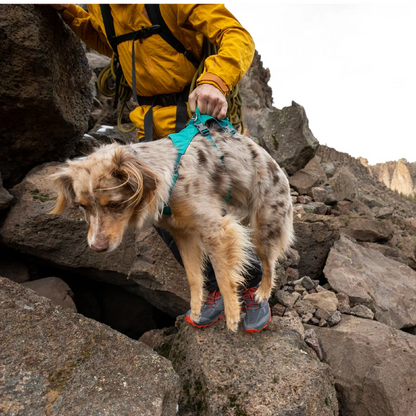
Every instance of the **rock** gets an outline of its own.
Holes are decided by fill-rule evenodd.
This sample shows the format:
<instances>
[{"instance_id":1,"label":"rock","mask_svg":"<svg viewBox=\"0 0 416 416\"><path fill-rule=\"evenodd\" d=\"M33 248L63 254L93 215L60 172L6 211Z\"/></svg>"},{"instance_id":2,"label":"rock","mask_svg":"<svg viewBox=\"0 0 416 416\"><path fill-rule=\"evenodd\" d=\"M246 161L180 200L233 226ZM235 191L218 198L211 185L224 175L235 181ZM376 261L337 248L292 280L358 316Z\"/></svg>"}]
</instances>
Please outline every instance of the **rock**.
<instances>
[{"instance_id":1,"label":"rock","mask_svg":"<svg viewBox=\"0 0 416 416\"><path fill-rule=\"evenodd\" d=\"M312 202L312 198L309 196L305 195L301 195L297 197L297 203L304 204L310 204L308 203Z\"/></svg>"},{"instance_id":2,"label":"rock","mask_svg":"<svg viewBox=\"0 0 416 416\"><path fill-rule=\"evenodd\" d=\"M328 310L322 308L318 308L315 313L315 317L321 320L323 320L322 319L326 321L330 318L331 314L331 313L327 311Z\"/></svg>"},{"instance_id":3,"label":"rock","mask_svg":"<svg viewBox=\"0 0 416 416\"><path fill-rule=\"evenodd\" d=\"M314 328L318 336L323 352L324 361L328 363L334 372L340 405L341 415L368 416L414 416L416 407L416 379L414 375L414 362L416 362L416 337L394 329L381 323L348 316L343 316L341 323L329 329Z\"/></svg>"},{"instance_id":4,"label":"rock","mask_svg":"<svg viewBox=\"0 0 416 416\"><path fill-rule=\"evenodd\" d=\"M368 308L364 305L357 305L350 309L350 314L361 318L370 319L370 320L374 319L374 313Z\"/></svg>"},{"instance_id":5,"label":"rock","mask_svg":"<svg viewBox=\"0 0 416 416\"><path fill-rule=\"evenodd\" d=\"M359 199L366 205L370 208L379 207L385 207L387 206L386 202L382 199L376 196L368 194L360 194Z\"/></svg>"},{"instance_id":6,"label":"rock","mask_svg":"<svg viewBox=\"0 0 416 416\"><path fill-rule=\"evenodd\" d=\"M337 293L336 296L339 302L338 306L338 310L342 313L346 313L349 314L351 309L350 304L349 296L343 293Z\"/></svg>"},{"instance_id":7,"label":"rock","mask_svg":"<svg viewBox=\"0 0 416 416\"><path fill-rule=\"evenodd\" d=\"M325 319L321 318L322 319L316 318L319 319L319 323L318 326L321 327L328 327L329 325L327 321Z\"/></svg>"},{"instance_id":8,"label":"rock","mask_svg":"<svg viewBox=\"0 0 416 416\"><path fill-rule=\"evenodd\" d=\"M1 109L0 122L0 146L1 169L5 186L9 188L18 183L31 168L39 164L53 160L62 160L68 157L76 144L86 131L93 97L90 85L91 72L80 40L51 7L32 5L1 4L0 52L2 56L7 57L7 62L0 66L0 105Z\"/></svg>"},{"instance_id":9,"label":"rock","mask_svg":"<svg viewBox=\"0 0 416 416\"><path fill-rule=\"evenodd\" d=\"M3 183L1 175L1 171L0 173L0 210L4 210L8 208L10 205L13 199L13 196L4 188L3 187Z\"/></svg>"},{"instance_id":10,"label":"rock","mask_svg":"<svg viewBox=\"0 0 416 416\"><path fill-rule=\"evenodd\" d=\"M309 172L303 169L298 171L294 175L289 177L289 182L292 187L301 194L308 194L312 188L316 186L319 182L319 176L313 172ZM299 195L298 200L301 204L302 198L301 200Z\"/></svg>"},{"instance_id":11,"label":"rock","mask_svg":"<svg viewBox=\"0 0 416 416\"><path fill-rule=\"evenodd\" d=\"M334 241L338 239L339 231L335 229L331 229L326 223L320 222L306 222L295 220L294 226L296 238L295 247L299 252L300 256L300 261L297 267L301 276L309 275L312 279L317 278L321 275L323 269L330 249L333 245Z\"/></svg>"},{"instance_id":12,"label":"rock","mask_svg":"<svg viewBox=\"0 0 416 416\"><path fill-rule=\"evenodd\" d=\"M343 200L344 201L339 201L334 204L333 208L332 213L337 216L342 215L350 215L352 211L352 202Z\"/></svg>"},{"instance_id":13,"label":"rock","mask_svg":"<svg viewBox=\"0 0 416 416\"><path fill-rule=\"evenodd\" d=\"M314 288L318 285L308 276L304 276L302 279L302 284L305 289L309 290Z\"/></svg>"},{"instance_id":14,"label":"rock","mask_svg":"<svg viewBox=\"0 0 416 416\"><path fill-rule=\"evenodd\" d=\"M394 227L390 221L386 220L376 220L361 218L352 218L348 225L346 229L342 229L344 233L349 235L358 241L371 242L384 242L389 240L392 236L394 231Z\"/></svg>"},{"instance_id":15,"label":"rock","mask_svg":"<svg viewBox=\"0 0 416 416\"><path fill-rule=\"evenodd\" d=\"M319 343L319 340L315 331L311 328L312 329L307 329L305 332L305 340L306 344L312 348L315 352L320 360L322 361L323 359L323 354L322 349Z\"/></svg>"},{"instance_id":16,"label":"rock","mask_svg":"<svg viewBox=\"0 0 416 416\"><path fill-rule=\"evenodd\" d=\"M279 164L282 167L291 175L304 167L313 157L319 144L308 127L308 120L304 108L293 101L291 106L283 108L282 110L272 109L263 110L261 118L257 120L258 130L254 132L254 136L258 137L260 145L266 149Z\"/></svg>"},{"instance_id":17,"label":"rock","mask_svg":"<svg viewBox=\"0 0 416 416\"><path fill-rule=\"evenodd\" d=\"M329 318L327 320L328 323L330 327L331 327L340 323L342 318L341 312L338 310L334 312L333 312Z\"/></svg>"},{"instance_id":18,"label":"rock","mask_svg":"<svg viewBox=\"0 0 416 416\"><path fill-rule=\"evenodd\" d=\"M347 236L343 236L335 244L329 255L324 271L325 276L335 291L344 293L348 295L353 304L364 304L375 312L375 319L395 328L402 328L416 325L416 311L414 307L416 300L416 272L404 264L393 261L374 250L362 247L352 241Z\"/></svg>"},{"instance_id":19,"label":"rock","mask_svg":"<svg viewBox=\"0 0 416 416\"><path fill-rule=\"evenodd\" d=\"M306 213L311 213L319 215L323 215L327 214L328 208L324 203L320 202L311 202L304 206L304 209Z\"/></svg>"},{"instance_id":20,"label":"rock","mask_svg":"<svg viewBox=\"0 0 416 416\"><path fill-rule=\"evenodd\" d=\"M140 338L139 341L145 344L154 350L159 354L165 357L169 355L173 340L178 331L175 326L161 329L156 329L145 332Z\"/></svg>"},{"instance_id":21,"label":"rock","mask_svg":"<svg viewBox=\"0 0 416 416\"><path fill-rule=\"evenodd\" d=\"M352 201L358 197L358 191L357 180L347 167L341 167L333 177L329 180L329 184L331 187L332 192L332 196L335 200L340 201L345 200Z\"/></svg>"},{"instance_id":22,"label":"rock","mask_svg":"<svg viewBox=\"0 0 416 416\"><path fill-rule=\"evenodd\" d=\"M338 300L334 292L325 290L318 293L309 294L304 297L304 300L307 300L314 305L317 309L322 308L331 313L337 310L338 304Z\"/></svg>"},{"instance_id":23,"label":"rock","mask_svg":"<svg viewBox=\"0 0 416 416\"><path fill-rule=\"evenodd\" d=\"M7 279L0 278L0 364L0 378L3 382L0 388L2 396L0 411L6 414L45 415L83 415L102 414L105 408L106 414L117 415L127 414L140 416L175 415L180 382L169 361L159 356L144 344L130 339L106 326L61 307L52 305L50 301Z\"/></svg>"},{"instance_id":24,"label":"rock","mask_svg":"<svg viewBox=\"0 0 416 416\"><path fill-rule=\"evenodd\" d=\"M375 243L365 242L358 242L361 246L378 251L384 256L389 258L393 260L404 264L408 264L408 261L405 255L401 250L396 247L389 245Z\"/></svg>"},{"instance_id":25,"label":"rock","mask_svg":"<svg viewBox=\"0 0 416 416\"><path fill-rule=\"evenodd\" d=\"M162 243L154 228L135 235L134 230L127 232L121 245L111 253L96 253L89 249L87 243L88 226L81 211L73 207L63 215L49 215L56 197L49 177L61 165L54 163L41 166L31 171L22 182L11 190L16 200L7 217L1 230L4 243L17 250L45 260L51 264L66 269L76 268L78 273L119 286L146 299L149 303L174 317L189 310L189 290L184 270L173 257L166 245Z\"/></svg>"},{"instance_id":26,"label":"rock","mask_svg":"<svg viewBox=\"0 0 416 416\"><path fill-rule=\"evenodd\" d=\"M22 283L22 285L34 291L39 295L47 298L51 300L55 305L59 305L73 310L75 313L77 310L73 300L73 293L69 286L61 279L56 277L47 277L49 278L44 278L30 282Z\"/></svg>"},{"instance_id":27,"label":"rock","mask_svg":"<svg viewBox=\"0 0 416 416\"><path fill-rule=\"evenodd\" d=\"M376 207L372 209L372 210L377 219L386 219L391 217L394 212L394 208L392 207Z\"/></svg>"},{"instance_id":28,"label":"rock","mask_svg":"<svg viewBox=\"0 0 416 416\"><path fill-rule=\"evenodd\" d=\"M328 193L326 189L321 187L313 187L311 190L312 196L314 201L317 202L325 203L327 201L328 197Z\"/></svg>"},{"instance_id":29,"label":"rock","mask_svg":"<svg viewBox=\"0 0 416 416\"><path fill-rule=\"evenodd\" d=\"M282 317L284 314L286 310L286 307L278 303L271 308L271 312L273 316L278 316Z\"/></svg>"},{"instance_id":30,"label":"rock","mask_svg":"<svg viewBox=\"0 0 416 416\"><path fill-rule=\"evenodd\" d=\"M296 269L291 268L287 268L286 270L287 282L292 282L298 279L299 277L299 271Z\"/></svg>"},{"instance_id":31,"label":"rock","mask_svg":"<svg viewBox=\"0 0 416 416\"><path fill-rule=\"evenodd\" d=\"M302 318L302 323L304 323L305 324L310 322L313 318L313 314L311 313L307 313L303 315L302 314L301 320Z\"/></svg>"},{"instance_id":32,"label":"rock","mask_svg":"<svg viewBox=\"0 0 416 416\"><path fill-rule=\"evenodd\" d=\"M304 299L300 299L296 304L296 306L295 308L300 315L304 315L310 313L310 314L314 314L316 310L316 307L309 301Z\"/></svg>"},{"instance_id":33,"label":"rock","mask_svg":"<svg viewBox=\"0 0 416 416\"><path fill-rule=\"evenodd\" d=\"M286 291L282 290L277 290L275 296L279 303L280 303L286 307L291 308L295 305L296 301L300 298L300 294L296 292L290 293Z\"/></svg>"},{"instance_id":34,"label":"rock","mask_svg":"<svg viewBox=\"0 0 416 416\"><path fill-rule=\"evenodd\" d=\"M248 334L243 331L242 324L238 333L232 333L226 329L223 320L201 331L189 325L182 319L177 320L178 332L172 344L169 356L175 369L182 379L183 389L179 403L179 414L200 414L205 416L216 415L245 415L249 416L282 415L334 416L338 414L337 401L328 367L315 358L296 330L282 327L282 323L288 319L274 317L269 327L257 334Z\"/></svg>"},{"instance_id":35,"label":"rock","mask_svg":"<svg viewBox=\"0 0 416 416\"><path fill-rule=\"evenodd\" d=\"M336 168L333 162L322 162L321 165L327 176L329 178L333 177L336 172Z\"/></svg>"},{"instance_id":36,"label":"rock","mask_svg":"<svg viewBox=\"0 0 416 416\"><path fill-rule=\"evenodd\" d=\"M110 64L111 59L94 51L86 53L87 60L89 65L96 75L98 77L101 71Z\"/></svg>"}]
</instances>

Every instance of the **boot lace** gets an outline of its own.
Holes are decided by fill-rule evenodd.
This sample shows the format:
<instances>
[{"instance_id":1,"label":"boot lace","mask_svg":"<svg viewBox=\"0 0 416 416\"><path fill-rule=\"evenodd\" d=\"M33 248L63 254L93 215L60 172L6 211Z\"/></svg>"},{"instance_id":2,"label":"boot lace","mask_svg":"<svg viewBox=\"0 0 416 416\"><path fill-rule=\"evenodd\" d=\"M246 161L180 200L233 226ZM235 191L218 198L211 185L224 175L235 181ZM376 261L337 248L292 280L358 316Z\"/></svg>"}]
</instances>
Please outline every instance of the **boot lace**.
<instances>
[{"instance_id":1,"label":"boot lace","mask_svg":"<svg viewBox=\"0 0 416 416\"><path fill-rule=\"evenodd\" d=\"M257 289L257 287L253 287L245 290L242 295L242 298L245 304L245 308L250 310L257 309L258 309L262 306L257 302L256 301L254 296Z\"/></svg>"},{"instance_id":2,"label":"boot lace","mask_svg":"<svg viewBox=\"0 0 416 416\"><path fill-rule=\"evenodd\" d=\"M212 292L208 292L207 299L205 303L207 307L213 308L217 301L221 299L221 294L219 290L216 290Z\"/></svg>"}]
</instances>

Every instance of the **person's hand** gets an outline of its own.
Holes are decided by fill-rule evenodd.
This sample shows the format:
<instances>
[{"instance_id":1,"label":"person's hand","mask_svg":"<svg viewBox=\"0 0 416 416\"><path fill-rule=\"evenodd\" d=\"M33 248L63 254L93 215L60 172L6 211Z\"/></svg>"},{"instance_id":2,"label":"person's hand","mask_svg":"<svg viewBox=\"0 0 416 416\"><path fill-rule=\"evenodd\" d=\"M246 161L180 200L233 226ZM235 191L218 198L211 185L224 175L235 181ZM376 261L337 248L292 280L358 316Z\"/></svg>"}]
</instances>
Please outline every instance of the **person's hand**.
<instances>
[{"instance_id":1,"label":"person's hand","mask_svg":"<svg viewBox=\"0 0 416 416\"><path fill-rule=\"evenodd\" d=\"M221 91L213 85L209 84L202 84L195 88L189 96L189 106L192 113L195 112L197 106L201 114L206 114L218 119L223 119L226 117L227 109L228 105L225 97Z\"/></svg>"},{"instance_id":2,"label":"person's hand","mask_svg":"<svg viewBox=\"0 0 416 416\"><path fill-rule=\"evenodd\" d=\"M70 3L75 3L75 1L35 1L35 5L38 6L50 6L52 7L59 12L61 12L65 10L69 7Z\"/></svg>"}]
</instances>

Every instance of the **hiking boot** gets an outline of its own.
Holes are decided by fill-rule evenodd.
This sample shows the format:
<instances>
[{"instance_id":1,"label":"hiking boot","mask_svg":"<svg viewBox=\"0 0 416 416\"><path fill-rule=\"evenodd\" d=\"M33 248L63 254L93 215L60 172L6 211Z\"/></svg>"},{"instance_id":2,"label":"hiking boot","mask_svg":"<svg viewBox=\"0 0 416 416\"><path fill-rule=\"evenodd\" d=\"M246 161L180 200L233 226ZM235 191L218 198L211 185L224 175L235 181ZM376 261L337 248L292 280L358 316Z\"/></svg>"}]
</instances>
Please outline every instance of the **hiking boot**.
<instances>
[{"instance_id":1,"label":"hiking boot","mask_svg":"<svg viewBox=\"0 0 416 416\"><path fill-rule=\"evenodd\" d=\"M204 328L209 326L213 324L219 320L224 316L224 303L223 299L219 290L217 290L212 292L208 292L207 300L202 308L200 317L197 322L192 321L190 316L191 312L190 310L186 313L185 318L186 321L195 327L200 328Z\"/></svg>"},{"instance_id":2,"label":"hiking boot","mask_svg":"<svg viewBox=\"0 0 416 416\"><path fill-rule=\"evenodd\" d=\"M244 303L246 313L245 317L244 326L244 330L249 333L258 332L265 328L271 320L271 313L268 301L266 299L260 303L256 302L255 297L255 293L259 286L247 289L242 292L242 299Z\"/></svg>"}]
</instances>

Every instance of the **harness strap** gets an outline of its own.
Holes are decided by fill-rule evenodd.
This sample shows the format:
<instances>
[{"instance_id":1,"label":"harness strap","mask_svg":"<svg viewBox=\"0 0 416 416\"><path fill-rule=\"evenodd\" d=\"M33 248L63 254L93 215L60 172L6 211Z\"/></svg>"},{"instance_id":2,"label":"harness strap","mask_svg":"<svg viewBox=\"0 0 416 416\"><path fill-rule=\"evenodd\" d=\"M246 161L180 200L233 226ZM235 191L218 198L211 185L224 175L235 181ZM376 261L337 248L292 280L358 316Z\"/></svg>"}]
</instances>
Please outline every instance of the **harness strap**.
<instances>
[{"instance_id":1,"label":"harness strap","mask_svg":"<svg viewBox=\"0 0 416 416\"><path fill-rule=\"evenodd\" d=\"M197 68L199 67L199 62L191 52L185 48L181 42L174 36L165 22L160 11L159 4L149 4L145 5L147 13L153 26L143 27L140 30L116 36L114 27L114 23L109 4L101 4L100 6L107 38L118 59L118 44L131 40L132 42L132 86L133 100L140 105L151 105L144 118L144 130L145 136L144 141L149 141L153 140L153 107L156 105L168 106L173 105L177 105L175 131L179 132L185 127L187 118L187 108L186 104L189 93L189 86L179 93L170 94L147 97L141 97L137 95L136 82L135 55L135 44L136 40L141 40L158 33L168 44L178 52L181 53ZM122 69L119 63L116 72L116 92L113 107L117 108L119 96L119 86L122 75Z\"/></svg>"},{"instance_id":2,"label":"harness strap","mask_svg":"<svg viewBox=\"0 0 416 416\"><path fill-rule=\"evenodd\" d=\"M187 127L178 133L170 134L172 135L166 136L171 139L178 152L178 156L174 168L171 187L169 191L169 199L177 180L180 161L182 156L186 151L194 137L198 134L200 134L207 138L220 153L220 158L223 165L225 168L224 156L217 146L212 138L208 129L205 124L208 120L214 120L224 132L234 134L236 133L236 131L229 121L228 119L220 120L208 115L201 115L199 109L196 108L195 113L186 126ZM168 204L163 209L163 215L171 215L171 210ZM232 198L231 189L229 189L226 197L224 197L225 202L227 202Z\"/></svg>"}]
</instances>

